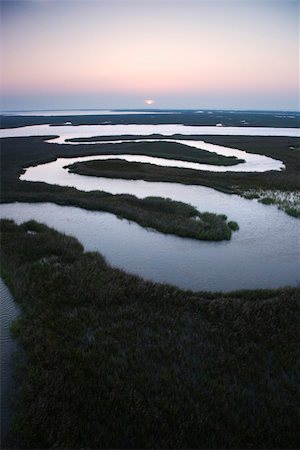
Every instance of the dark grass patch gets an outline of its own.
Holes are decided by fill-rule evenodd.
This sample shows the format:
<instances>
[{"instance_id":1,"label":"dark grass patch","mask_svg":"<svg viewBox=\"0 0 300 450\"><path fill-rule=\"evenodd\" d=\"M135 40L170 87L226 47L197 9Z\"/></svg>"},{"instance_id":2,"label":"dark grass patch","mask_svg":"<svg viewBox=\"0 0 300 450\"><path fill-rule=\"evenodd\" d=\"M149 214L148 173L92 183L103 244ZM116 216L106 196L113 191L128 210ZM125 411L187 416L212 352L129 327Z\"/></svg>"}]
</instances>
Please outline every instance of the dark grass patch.
<instances>
[{"instance_id":1,"label":"dark grass patch","mask_svg":"<svg viewBox=\"0 0 300 450\"><path fill-rule=\"evenodd\" d=\"M1 139L1 153L2 175L1 202L21 201L26 202L52 202L62 205L76 206L88 209L108 211L138 223L143 226L149 226L163 232L175 233L167 223L166 216L155 219L150 214L146 217L141 200L136 199L136 208L128 205L126 196L115 196L102 192L82 192L72 188L58 186L39 183L22 182L18 178L24 167L54 160L58 157L71 157L87 155L111 153L119 154L126 152L134 154L143 154L143 147L136 147L131 144L79 145L74 146L53 144L44 142L45 137L31 137L27 138L17 138ZM151 181L163 181L212 187L226 193L241 193L248 189L260 188L265 189L276 189L284 191L300 191L300 179L299 175L300 165L297 152L289 148L299 142L299 138L283 138L227 136L204 136L200 138L208 142L243 149L249 152L262 154L283 160L286 166L286 170L278 172L273 171L264 173L218 173L166 167L152 167L150 173L147 167L141 178ZM169 149L169 156L185 159L187 150L188 149ZM147 155L152 156L161 156L157 148L150 150L147 146ZM189 233L183 232L180 224L175 224L182 230L177 235L194 237L195 232ZM295 211L291 209L288 213L295 215ZM184 226L185 230L189 227Z\"/></svg>"},{"instance_id":2,"label":"dark grass patch","mask_svg":"<svg viewBox=\"0 0 300 450\"><path fill-rule=\"evenodd\" d=\"M115 214L119 217L133 221L144 227L153 229L166 234L172 234L177 236L201 240L221 241L231 239L232 230L227 223L227 217L223 215L205 212L200 212L194 207L184 203L158 197L148 197L140 199L132 195L124 194L119 194L115 195L99 191L86 192L77 190L73 188L62 188L58 186L51 186L47 189L48 185L42 184L46 189L38 191L38 195L19 192L19 200L24 201L37 202L50 202L66 206L74 206L89 210L104 211ZM36 183L30 183L35 187Z\"/></svg>"},{"instance_id":3,"label":"dark grass patch","mask_svg":"<svg viewBox=\"0 0 300 450\"><path fill-rule=\"evenodd\" d=\"M18 448L280 448L297 448L299 441L299 288L240 292L225 294L188 292L166 285L151 283L108 266L99 253L83 253L82 247L76 240L33 222L19 226L5 219L2 223L1 253L5 279L21 309L21 314L13 326L14 333L25 352L27 364L23 365L21 391L18 401L15 428Z\"/></svg>"},{"instance_id":4,"label":"dark grass patch","mask_svg":"<svg viewBox=\"0 0 300 450\"><path fill-rule=\"evenodd\" d=\"M296 218L300 218L300 211L298 209L290 207L287 207L284 209L287 214L291 216Z\"/></svg>"},{"instance_id":5,"label":"dark grass patch","mask_svg":"<svg viewBox=\"0 0 300 450\"><path fill-rule=\"evenodd\" d=\"M109 122L111 124L173 124L196 125L215 125L220 122L225 126L232 126L285 127L299 127L299 112L287 112L285 113L273 111L239 111L205 110L200 114L194 113L194 110L184 110L168 110L172 114L164 114L165 110L161 110L162 114L142 114L126 115L122 114L110 115L100 115L95 113L94 115L84 115L44 116L30 115L22 116L18 115L0 116L0 128L7 128L27 126L41 124L64 125L65 122L70 122L74 125L95 125Z\"/></svg>"},{"instance_id":6,"label":"dark grass patch","mask_svg":"<svg viewBox=\"0 0 300 450\"><path fill-rule=\"evenodd\" d=\"M237 222L233 221L232 221L228 222L228 224L229 228L233 231L235 231L239 230L239 226Z\"/></svg>"},{"instance_id":7,"label":"dark grass patch","mask_svg":"<svg viewBox=\"0 0 300 450\"><path fill-rule=\"evenodd\" d=\"M259 202L266 205L274 204L275 202L275 200L270 197L265 197L261 199L260 198Z\"/></svg>"},{"instance_id":8,"label":"dark grass patch","mask_svg":"<svg viewBox=\"0 0 300 450\"><path fill-rule=\"evenodd\" d=\"M239 164L245 162L243 159L239 159L233 156L228 157L204 150L194 148L175 142L141 142L133 143L124 141L123 145L125 154L127 152L131 153L132 151L136 154L147 155L155 155L160 158L177 160L181 161L183 159L190 162L202 164L208 164L222 166L230 166ZM106 161L90 161L86 162L89 169L97 168L98 163L108 163L105 167L109 168L111 160ZM70 142L78 142L78 139L69 139ZM77 164L86 164L84 163L76 163L70 167L77 167ZM115 164L120 160L113 160ZM119 169L123 169L121 165Z\"/></svg>"},{"instance_id":9,"label":"dark grass patch","mask_svg":"<svg viewBox=\"0 0 300 450\"><path fill-rule=\"evenodd\" d=\"M238 172L218 173L166 167L157 167L159 173L150 175L149 181L163 181L197 185L203 185L231 193L237 193L242 190L255 189L275 189L285 191L300 190L300 164L297 152L289 148L300 143L300 138L225 136L201 136L201 139L211 143L240 149L252 153L263 154L283 161L286 166L286 170L280 171L271 171L263 173L248 173ZM74 146L66 144L52 144L44 142L45 137L29 137L27 138L17 138L1 139L2 187L2 199L13 196L17 199L19 191L30 191L29 184L18 180L18 174L26 167L54 160L58 157L71 157L101 154L116 154L120 153L141 154L160 157L160 152L154 148L150 151L148 146L146 154L141 147L136 147L131 143L126 144L85 145L81 144ZM174 149L169 151L169 157L187 160L187 152L194 149L187 150L184 146L178 152ZM41 186L47 186L42 183L35 183L35 190L37 194ZM177 137L187 139L194 138L199 139L199 136Z\"/></svg>"},{"instance_id":10,"label":"dark grass patch","mask_svg":"<svg viewBox=\"0 0 300 450\"><path fill-rule=\"evenodd\" d=\"M99 160L80 162L65 166L69 171L69 172L87 176L91 176L112 178L133 179L135 180L142 179L150 181L157 180L164 177L165 171L165 167L149 163L129 162L125 160L115 159L110 159L108 160ZM214 162L213 158L209 164L222 165L218 161ZM237 164L241 160L235 160ZM208 163L204 159L202 162Z\"/></svg>"}]
</instances>

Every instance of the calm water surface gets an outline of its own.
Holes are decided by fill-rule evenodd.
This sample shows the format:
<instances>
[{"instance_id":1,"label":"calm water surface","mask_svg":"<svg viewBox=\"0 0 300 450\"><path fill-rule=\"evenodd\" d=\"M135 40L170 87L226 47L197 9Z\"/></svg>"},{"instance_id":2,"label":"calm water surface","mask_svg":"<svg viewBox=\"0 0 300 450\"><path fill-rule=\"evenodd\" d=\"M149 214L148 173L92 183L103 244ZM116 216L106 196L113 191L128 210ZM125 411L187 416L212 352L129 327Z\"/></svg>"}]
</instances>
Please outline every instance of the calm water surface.
<instances>
[{"instance_id":1,"label":"calm water surface","mask_svg":"<svg viewBox=\"0 0 300 450\"><path fill-rule=\"evenodd\" d=\"M75 236L84 246L85 250L98 251L104 255L109 263L124 270L158 282L165 282L190 290L227 291L249 288L274 288L287 285L296 285L300 282L299 271L299 221L285 214L273 206L267 206L235 196L226 195L208 188L188 187L193 198L192 204L202 205L199 209L226 213L230 219L235 220L240 224L240 230L234 233L231 241L217 242L204 242L167 235L143 228L132 222L122 220L111 214L84 210L79 208L58 206L50 203L34 204L15 203L2 205L1 216L13 219L18 223L32 219L42 222L60 231ZM174 188L183 187L166 183L164 193L174 194Z\"/></svg>"},{"instance_id":2,"label":"calm water surface","mask_svg":"<svg viewBox=\"0 0 300 450\"><path fill-rule=\"evenodd\" d=\"M1 205L0 218L10 218L19 223L34 219L60 231L74 236L82 243L86 251L99 251L111 265L153 281L169 283L185 289L215 291L229 291L238 289L275 288L288 285L294 286L300 283L300 248L299 221L278 210L276 206L265 206L253 200L247 200L235 195L227 195L202 186L186 186L177 184L88 177L68 173L64 166L80 160L116 158L115 154L82 158L64 159L27 169L22 179L71 186L87 191L98 189L113 193L129 193L141 198L151 195L160 196L190 203L200 210L226 214L229 219L239 222L240 230L234 233L231 242L204 242L168 235L145 229L134 223L120 219L110 213L87 211L79 208L58 206L50 203L17 203ZM0 130L0 137L56 135L60 137L48 141L54 143L64 143L66 139L79 137L160 134L164 136L195 134L273 136L299 136L299 129L243 127L195 127L180 125L118 125L60 126L38 125L28 127ZM18 310L5 284L0 279L1 297L1 420L2 444L9 445L9 433L12 417L11 401L15 387L12 375L12 356L16 348L9 331L11 321L18 315ZM183 144L229 156L234 156L246 160L243 165L228 167L205 165L143 156L121 155L116 156L130 161L150 162L154 164L217 171L255 171L280 170L285 167L281 161L199 141L190 141L179 140ZM101 111L102 114L120 114L120 112ZM53 111L38 115L53 115ZM59 113L66 115L65 111Z\"/></svg>"},{"instance_id":3,"label":"calm water surface","mask_svg":"<svg viewBox=\"0 0 300 450\"><path fill-rule=\"evenodd\" d=\"M276 136L299 137L299 128L293 128L254 127L229 127L207 126L186 126L181 124L137 125L133 124L119 125L82 125L76 126L68 125L60 126L38 125L6 129L0 129L0 137L15 137L55 135L60 136L50 141L54 143L65 143L66 139L91 137L96 136L120 136L124 135L143 136L147 136L151 137L151 134L159 134L163 136L171 136L175 134L188 135L223 135L258 136Z\"/></svg>"},{"instance_id":4,"label":"calm water surface","mask_svg":"<svg viewBox=\"0 0 300 450\"><path fill-rule=\"evenodd\" d=\"M75 162L93 160L122 159L131 162L151 163L155 165L218 172L263 172L271 170L279 171L285 168L283 162L263 155L247 153L247 152L222 146L207 143L203 141L181 140L162 140L154 139L138 140L129 140L107 141L99 143L99 145L108 144L117 144L125 142L173 142L214 153L228 157L232 156L242 160L245 162L230 166L221 166L209 164L202 164L185 161L139 155L126 154L96 155L84 157L70 158L60 158L56 161L33 167L28 168L25 173L20 178L28 181L43 181L49 183L48 173L52 180L55 175L56 180L56 184L77 179L80 185L82 185L78 175L66 178L63 170L64 166L72 164Z\"/></svg>"},{"instance_id":5,"label":"calm water surface","mask_svg":"<svg viewBox=\"0 0 300 450\"><path fill-rule=\"evenodd\" d=\"M226 214L230 220L235 220L240 224L240 231L233 233L232 241L213 243L180 238L144 229L137 224L122 220L110 214L48 204L23 204L19 203L2 205L2 217L9 217L19 222L32 219L38 220L63 232L74 235L82 242L86 250L98 250L107 258L108 262L127 271L155 281L171 283L185 289L214 291L219 290L227 291L246 288L268 288L289 285L295 285L300 282L299 271L299 241L298 220L288 216L274 206L265 206L253 200L247 200L235 195L227 195L202 186L187 186L173 183L151 182L90 177L69 173L63 166L79 160L96 159L96 156L83 158L61 159L29 169L20 178L32 181L43 181L48 183L75 187L83 191L101 190L115 194L126 193L142 198L149 196L159 196L190 203L200 210ZM6 133L23 133L27 136L31 129L38 134L58 134L60 143L66 138L99 135L137 134L142 135L154 133L167 134L179 133L188 134L198 132L220 134L283 135L292 136L299 131L292 129L242 127L186 127L182 125L132 125L60 127L51 127L43 125L3 131ZM262 170L279 170L283 167L281 162L259 155L249 155L237 150L195 141L186 141L191 145L210 145L209 151L217 150L222 154L243 157L246 161L242 166L258 167ZM168 160L153 158L157 164L169 164ZM115 155L105 155L98 158L115 157ZM147 157L141 155L142 161L147 161ZM123 155L124 158L130 158L130 155ZM179 165L184 163L178 161L174 162Z\"/></svg>"},{"instance_id":6,"label":"calm water surface","mask_svg":"<svg viewBox=\"0 0 300 450\"><path fill-rule=\"evenodd\" d=\"M76 187L82 191L101 190L115 194L124 193L132 194L138 197L159 196L190 203L200 210L226 214L229 219L239 222L240 230L234 233L231 241L214 243L179 238L144 229L137 224L122 220L110 214L48 204L23 204L19 203L2 205L1 216L12 218L19 223L26 220L35 219L66 233L74 235L82 242L86 250L98 250L107 258L108 262L127 271L155 281L169 283L191 290L227 291L245 288L269 288L299 283L299 239L298 220L288 216L274 206L265 206L253 200L247 200L235 195L227 195L202 186L187 186L178 184L89 177L69 173L63 166L76 161L97 158L93 157L64 159L27 169L22 179ZM150 135L154 133L165 135L180 134L212 134L294 136L300 134L298 129L243 127L195 127L180 125L102 125L50 127L48 124L0 131L7 136L56 134L60 137L54 141L62 143L66 138L102 135ZM242 157L247 161L239 166L249 169L256 167L260 170L280 170L283 163L260 155L250 155L242 151L195 141L187 141L189 145L208 145L208 151L217 151L221 154ZM170 164L170 161L140 156L141 160L159 164ZM131 155L120 155L130 161ZM108 158L116 155L106 155L99 158ZM178 160L173 164L184 164Z\"/></svg>"}]
</instances>

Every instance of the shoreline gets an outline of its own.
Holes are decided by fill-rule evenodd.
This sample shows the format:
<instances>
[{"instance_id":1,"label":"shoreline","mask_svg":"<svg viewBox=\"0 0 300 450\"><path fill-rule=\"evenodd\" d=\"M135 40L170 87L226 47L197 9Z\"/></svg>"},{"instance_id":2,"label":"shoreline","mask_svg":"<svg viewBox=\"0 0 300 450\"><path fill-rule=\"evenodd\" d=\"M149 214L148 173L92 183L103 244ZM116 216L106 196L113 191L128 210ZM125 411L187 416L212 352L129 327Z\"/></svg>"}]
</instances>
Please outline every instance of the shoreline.
<instances>
[{"instance_id":1,"label":"shoreline","mask_svg":"<svg viewBox=\"0 0 300 450\"><path fill-rule=\"evenodd\" d=\"M273 290L239 291L227 294L183 291L167 285L148 282L107 265L99 253L84 253L77 240L33 221L18 226L5 219L2 224L2 254L5 279L23 310L13 327L14 334L26 352L28 361L17 408L16 425L18 446L24 448L51 448L54 444L61 448L128 448L129 444L137 448L171 448L195 448L198 441L206 448L245 447L251 442L251 448L295 447L298 435L294 371L298 352L299 287ZM68 421L64 421L66 406L68 410ZM170 422L170 407L175 420ZM258 408L253 408L253 401L260 403ZM270 407L272 411L272 421L268 420ZM222 428L223 434L212 431ZM84 404L79 400L84 394ZM200 421L204 414L206 422Z\"/></svg>"}]
</instances>

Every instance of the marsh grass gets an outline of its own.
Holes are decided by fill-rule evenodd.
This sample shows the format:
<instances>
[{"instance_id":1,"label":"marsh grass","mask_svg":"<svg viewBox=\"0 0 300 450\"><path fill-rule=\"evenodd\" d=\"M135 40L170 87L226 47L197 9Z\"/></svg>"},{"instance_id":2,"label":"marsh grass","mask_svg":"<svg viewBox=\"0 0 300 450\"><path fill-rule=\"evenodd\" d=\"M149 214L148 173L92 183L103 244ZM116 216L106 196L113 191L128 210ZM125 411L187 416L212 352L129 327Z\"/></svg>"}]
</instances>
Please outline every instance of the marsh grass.
<instances>
[{"instance_id":1,"label":"marsh grass","mask_svg":"<svg viewBox=\"0 0 300 450\"><path fill-rule=\"evenodd\" d=\"M27 202L34 201L50 201L60 204L84 207L88 203L90 208L97 209L96 204L95 192L85 193L71 188L48 185L44 183L32 183L19 180L19 175L26 167L52 161L59 157L72 157L103 154L118 154L126 152L132 154L145 154L151 156L161 156L160 149L155 146L151 147L144 147L144 143L137 147L131 143L117 144L86 145L80 144L73 146L65 144L51 144L43 141L51 136L39 137L1 139L1 157L2 171L1 202L22 201ZM144 180L173 182L191 185L204 185L228 193L235 193L243 196L245 192L261 190L266 191L276 191L300 194L300 165L297 151L290 148L298 145L300 140L296 138L229 136L202 136L201 139L211 143L240 149L248 152L266 155L283 161L286 167L283 171L273 171L262 173L222 173L199 171L188 169L165 167L150 165L141 173L139 166L139 177ZM166 151L170 157L188 160L198 155L198 150L183 146L179 148L171 143ZM289 204L284 207L285 211L297 215L297 206ZM115 177L119 175L118 170L111 171ZM199 136L189 136L188 139L199 139ZM187 138L175 134L174 138ZM106 176L111 176L106 169ZM106 193L101 193L102 199Z\"/></svg>"},{"instance_id":2,"label":"marsh grass","mask_svg":"<svg viewBox=\"0 0 300 450\"><path fill-rule=\"evenodd\" d=\"M200 212L191 205L159 197L151 197L140 199L135 196L123 194L115 195L101 191L84 192L73 188L38 183L22 182L18 180L18 174L23 170L16 164L22 164L22 157L29 163L27 152L32 155L36 149L34 143L42 141L37 139L21 140L4 140L4 174L2 181L3 185L1 201L10 202L15 200L37 202L52 202L60 205L75 206L89 210L110 212L121 218L133 221L146 228L151 228L160 232L193 239L218 241L231 239L232 230L228 225L224 216L211 213ZM16 151L16 147L10 144L24 142L30 146ZM54 144L48 144L44 156L45 160L49 160L49 152L52 146L56 148ZM29 145L33 142L33 148ZM201 219L196 221L194 217ZM52 154L52 159L56 158ZM31 164L36 164L31 160ZM7 151L9 147L11 151Z\"/></svg>"},{"instance_id":3,"label":"marsh grass","mask_svg":"<svg viewBox=\"0 0 300 450\"><path fill-rule=\"evenodd\" d=\"M235 231L239 230L239 226L237 222L233 221L232 221L228 222L228 224L229 228L233 231Z\"/></svg>"},{"instance_id":4,"label":"marsh grass","mask_svg":"<svg viewBox=\"0 0 300 450\"><path fill-rule=\"evenodd\" d=\"M20 372L22 379L17 405L15 426L16 448L228 448L296 448L299 441L299 302L299 289L289 289L239 292L228 294L188 292L166 285L152 283L110 267L99 253L85 253L76 239L66 236L33 221L17 226L11 221L3 220L1 238L2 273L22 312L13 325L13 332L26 355Z\"/></svg>"},{"instance_id":5,"label":"marsh grass","mask_svg":"<svg viewBox=\"0 0 300 450\"><path fill-rule=\"evenodd\" d=\"M144 179L150 181L159 180L161 178L166 180L165 176L169 169L158 167L152 164L121 161L121 160L100 161L98 160L94 161L80 162L67 166L71 173L76 173L81 175L113 178L136 179ZM284 211L288 214L295 217L300 217L300 191L286 191L275 189L271 189L251 188L247 190L243 190L239 186L235 186L236 192L248 199L256 199L263 204L267 205L276 204L278 208ZM236 228L230 228L233 230Z\"/></svg>"},{"instance_id":6,"label":"marsh grass","mask_svg":"<svg viewBox=\"0 0 300 450\"><path fill-rule=\"evenodd\" d=\"M277 205L279 209L284 210L287 214L300 219L300 191L283 191L279 190L252 189L242 192L242 194L245 198L253 198L258 199L259 202L266 205Z\"/></svg>"},{"instance_id":7,"label":"marsh grass","mask_svg":"<svg viewBox=\"0 0 300 450\"><path fill-rule=\"evenodd\" d=\"M217 153L187 146L177 142L167 142L163 141L151 142L143 142L145 138L140 142L126 142L126 138L122 145L126 152L143 155L151 155L162 158L182 161L183 160L195 163L228 166L240 164L246 162L242 159L239 159L234 156L224 156ZM90 169L97 168L97 164L99 163L103 165L109 170L111 160L106 161L88 161L87 167ZM88 142L94 142L92 138L77 138L75 139L69 139L65 142L85 143ZM99 140L95 137L95 142L100 142L104 139L102 136ZM84 162L82 167L85 167ZM82 163L75 163L75 165ZM123 165L119 167L122 169ZM112 140L116 139L115 136ZM113 162L117 163L118 160ZM162 136L161 139L165 139Z\"/></svg>"},{"instance_id":8,"label":"marsh grass","mask_svg":"<svg viewBox=\"0 0 300 450\"><path fill-rule=\"evenodd\" d=\"M56 116L9 116L5 115L1 116L0 127L5 128L10 128L41 124L64 125L67 120L74 125L94 125L106 122L113 124L176 124L213 126L220 121L225 126L243 126L247 123L247 126L270 127L299 127L299 112L293 112L285 117L276 117L275 113L266 114L265 112L241 111L230 112L226 111L204 111L200 114L195 114L193 110L182 110L170 111L170 114L128 115L96 115Z\"/></svg>"}]
</instances>

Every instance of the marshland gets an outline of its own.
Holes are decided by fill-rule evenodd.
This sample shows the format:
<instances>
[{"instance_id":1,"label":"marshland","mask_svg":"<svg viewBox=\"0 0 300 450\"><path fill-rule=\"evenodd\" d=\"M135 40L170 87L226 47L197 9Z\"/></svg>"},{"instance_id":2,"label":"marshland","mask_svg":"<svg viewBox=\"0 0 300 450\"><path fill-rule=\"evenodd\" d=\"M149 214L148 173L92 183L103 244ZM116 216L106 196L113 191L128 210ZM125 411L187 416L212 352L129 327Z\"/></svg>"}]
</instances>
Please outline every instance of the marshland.
<instances>
[{"instance_id":1,"label":"marshland","mask_svg":"<svg viewBox=\"0 0 300 450\"><path fill-rule=\"evenodd\" d=\"M21 448L194 448L200 444L206 448L256 448L263 443L266 448L296 448L299 437L297 375L299 352L299 288L241 291L229 294L183 291L171 286L144 281L108 265L98 252L85 252L77 240L33 221L17 226L13 221L3 220L1 224L2 274L22 312L13 324L12 333L26 354L18 359L18 392L15 405L14 437Z\"/></svg>"},{"instance_id":2,"label":"marshland","mask_svg":"<svg viewBox=\"0 0 300 450\"><path fill-rule=\"evenodd\" d=\"M262 2L227 0L142 0L102 1L86 0L0 0L1 79L0 84L0 197L1 449L95 449L210 449L296 449L300 441L300 332L300 195L299 14L297 1L273 0Z\"/></svg>"},{"instance_id":3,"label":"marshland","mask_svg":"<svg viewBox=\"0 0 300 450\"><path fill-rule=\"evenodd\" d=\"M10 318L13 341L18 347L10 350L9 371L12 401L5 404L5 440L9 446L75 448L194 448L201 442L202 448L235 447L294 447L298 439L297 414L297 322L299 318L299 256L298 241L299 160L296 148L300 140L297 136L268 136L164 135L130 135L74 138L64 138L65 143L57 143L57 135L25 136L31 116L3 116L5 125L16 136L6 137L4 127L1 142L2 178L1 275L12 295L17 309L13 309ZM65 117L47 117L45 123L56 122L55 132L63 127ZM68 121L90 121L92 116L72 117ZM128 121L140 121L140 115L121 116ZM174 119L172 113L158 116L167 122ZM109 119L117 125L122 117L115 114ZM183 164L196 164L194 169ZM259 171L250 170L261 164ZM69 124L68 136L73 132ZM245 164L252 164L248 172ZM156 113L151 120L158 121Z\"/></svg>"}]
</instances>

